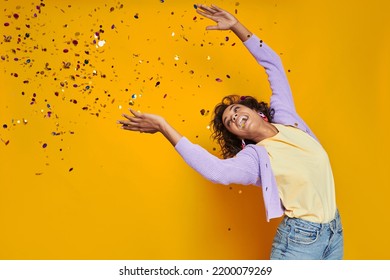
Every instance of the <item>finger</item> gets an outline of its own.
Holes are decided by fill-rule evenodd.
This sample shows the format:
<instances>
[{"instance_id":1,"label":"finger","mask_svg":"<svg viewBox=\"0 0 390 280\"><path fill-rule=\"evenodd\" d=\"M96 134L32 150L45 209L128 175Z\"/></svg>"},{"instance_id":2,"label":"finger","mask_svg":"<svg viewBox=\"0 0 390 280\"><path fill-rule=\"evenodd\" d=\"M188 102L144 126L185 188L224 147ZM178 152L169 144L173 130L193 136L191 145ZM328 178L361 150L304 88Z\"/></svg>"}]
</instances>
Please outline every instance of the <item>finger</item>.
<instances>
[{"instance_id":1,"label":"finger","mask_svg":"<svg viewBox=\"0 0 390 280\"><path fill-rule=\"evenodd\" d=\"M198 7L198 8L208 12L212 14L216 11L212 9L212 8L202 4L196 6Z\"/></svg>"},{"instance_id":2,"label":"finger","mask_svg":"<svg viewBox=\"0 0 390 280\"><path fill-rule=\"evenodd\" d=\"M140 121L140 118L139 117L131 116L126 114L122 114L122 116L126 118L128 120L132 122L136 122L135 123Z\"/></svg>"},{"instance_id":3,"label":"finger","mask_svg":"<svg viewBox=\"0 0 390 280\"><path fill-rule=\"evenodd\" d=\"M125 126L138 126L138 123L126 120L119 120L118 119L117 124L121 124Z\"/></svg>"},{"instance_id":4,"label":"finger","mask_svg":"<svg viewBox=\"0 0 390 280\"><path fill-rule=\"evenodd\" d=\"M121 115L127 119L130 119L132 116L126 114L123 114Z\"/></svg>"},{"instance_id":5,"label":"finger","mask_svg":"<svg viewBox=\"0 0 390 280\"><path fill-rule=\"evenodd\" d=\"M224 10L213 4L211 4L211 8L216 11L219 12L223 12Z\"/></svg>"},{"instance_id":6,"label":"finger","mask_svg":"<svg viewBox=\"0 0 390 280\"><path fill-rule=\"evenodd\" d=\"M121 128L125 130L134 131L140 131L140 128L131 126L122 126Z\"/></svg>"},{"instance_id":7,"label":"finger","mask_svg":"<svg viewBox=\"0 0 390 280\"><path fill-rule=\"evenodd\" d=\"M129 107L130 112L136 117L141 117L142 115L142 113L136 111L130 108Z\"/></svg>"},{"instance_id":8,"label":"finger","mask_svg":"<svg viewBox=\"0 0 390 280\"><path fill-rule=\"evenodd\" d=\"M217 26L219 25L216 25L212 26L208 26L207 25L206 30L217 30L221 29Z\"/></svg>"},{"instance_id":9,"label":"finger","mask_svg":"<svg viewBox=\"0 0 390 280\"><path fill-rule=\"evenodd\" d=\"M197 10L197 14L198 13L203 16L205 17L213 20L216 21L216 16L215 18L212 14L204 12L205 11Z\"/></svg>"}]
</instances>

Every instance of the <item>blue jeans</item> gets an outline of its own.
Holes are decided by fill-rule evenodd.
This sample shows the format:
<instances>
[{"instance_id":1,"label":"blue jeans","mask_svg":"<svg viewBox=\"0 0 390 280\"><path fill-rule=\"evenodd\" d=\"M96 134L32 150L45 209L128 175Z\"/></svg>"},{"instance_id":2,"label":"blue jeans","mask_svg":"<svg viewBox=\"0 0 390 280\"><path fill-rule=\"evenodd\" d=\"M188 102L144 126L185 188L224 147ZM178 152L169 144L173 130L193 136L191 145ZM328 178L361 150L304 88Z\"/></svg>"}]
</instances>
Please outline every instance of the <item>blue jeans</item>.
<instances>
[{"instance_id":1,"label":"blue jeans","mask_svg":"<svg viewBox=\"0 0 390 280\"><path fill-rule=\"evenodd\" d=\"M343 258L343 231L338 210L335 217L330 223L315 223L296 218L289 218L286 215L278 227L272 246L271 256L271 260L286 260L290 259L297 260L339 260Z\"/></svg>"}]
</instances>

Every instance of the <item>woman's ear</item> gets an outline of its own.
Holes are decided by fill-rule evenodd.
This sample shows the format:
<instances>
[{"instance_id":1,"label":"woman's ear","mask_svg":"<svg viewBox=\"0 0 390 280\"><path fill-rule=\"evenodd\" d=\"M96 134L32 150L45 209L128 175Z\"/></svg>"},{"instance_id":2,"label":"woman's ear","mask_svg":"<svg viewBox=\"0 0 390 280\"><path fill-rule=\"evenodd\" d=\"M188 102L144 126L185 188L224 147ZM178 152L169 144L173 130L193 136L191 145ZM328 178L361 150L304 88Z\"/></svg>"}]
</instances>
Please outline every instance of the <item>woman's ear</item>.
<instances>
[{"instance_id":1,"label":"woman's ear","mask_svg":"<svg viewBox=\"0 0 390 280\"><path fill-rule=\"evenodd\" d=\"M268 118L267 117L264 113L260 112L258 112L259 115L264 121L269 122Z\"/></svg>"}]
</instances>

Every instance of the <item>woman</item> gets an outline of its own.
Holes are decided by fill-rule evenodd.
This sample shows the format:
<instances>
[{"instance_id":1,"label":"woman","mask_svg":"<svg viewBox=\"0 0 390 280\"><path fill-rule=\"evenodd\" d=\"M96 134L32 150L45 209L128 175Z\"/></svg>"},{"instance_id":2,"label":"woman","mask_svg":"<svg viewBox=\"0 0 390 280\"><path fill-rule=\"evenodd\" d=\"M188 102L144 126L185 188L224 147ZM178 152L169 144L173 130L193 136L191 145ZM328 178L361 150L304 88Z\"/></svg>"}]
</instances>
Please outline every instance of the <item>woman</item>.
<instances>
[{"instance_id":1,"label":"woman","mask_svg":"<svg viewBox=\"0 0 390 280\"><path fill-rule=\"evenodd\" d=\"M213 182L223 184L240 184L261 186L266 210L267 220L284 215L272 244L271 259L343 259L343 236L340 218L336 205L334 184L331 166L327 155L316 137L296 112L290 88L279 56L268 46L245 27L231 14L216 6L197 5L197 13L216 22L215 26L208 26L206 30L230 30L235 33L267 73L272 91L270 106L251 97L227 96L215 108L212 123L214 137L220 144L224 159L219 159L181 135L160 116L130 110L133 115L122 115L127 119L118 121L123 129L148 133L160 132L167 138L188 164L205 177Z\"/></svg>"}]
</instances>

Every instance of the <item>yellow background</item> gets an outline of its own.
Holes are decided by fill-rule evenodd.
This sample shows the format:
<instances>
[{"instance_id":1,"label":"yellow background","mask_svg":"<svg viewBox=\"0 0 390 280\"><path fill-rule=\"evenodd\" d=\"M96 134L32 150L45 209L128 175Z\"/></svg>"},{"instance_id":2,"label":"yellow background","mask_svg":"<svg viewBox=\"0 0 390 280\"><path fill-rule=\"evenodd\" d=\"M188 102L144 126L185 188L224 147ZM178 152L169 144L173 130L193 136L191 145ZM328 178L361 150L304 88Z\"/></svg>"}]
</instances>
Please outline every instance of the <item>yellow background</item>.
<instances>
[{"instance_id":1,"label":"yellow background","mask_svg":"<svg viewBox=\"0 0 390 280\"><path fill-rule=\"evenodd\" d=\"M255 95L268 101L270 92L265 74L232 32L205 31L205 27L214 23L197 15L191 1L121 1L115 0L21 1L1 0L0 93L0 259L267 259L278 220L265 222L261 190L255 187L222 186L209 183L188 166L161 135L147 135L122 131L116 123L130 106L140 111L161 114L182 133L216 155L219 147L210 139L209 123L211 114L201 115L201 110L210 111L227 94ZM337 189L337 199L344 226L346 259L390 259L390 248L387 204L390 193L388 180L389 164L388 106L389 102L389 5L387 1L328 1L227 0L213 2L230 11L281 55L294 94L297 110L315 132L331 158Z\"/></svg>"}]
</instances>

